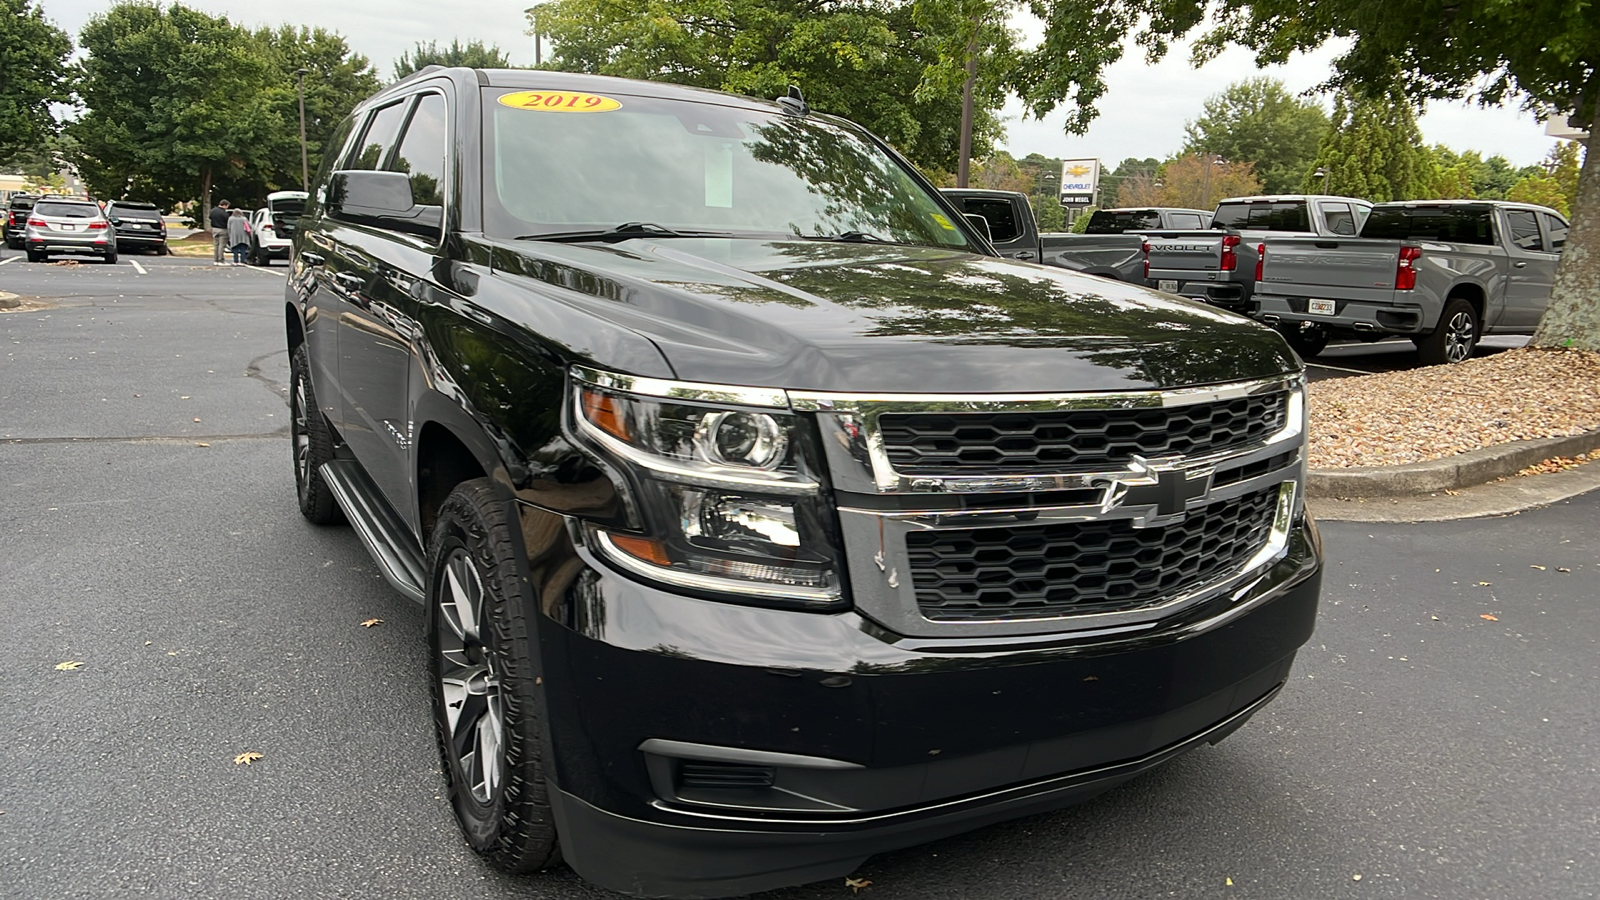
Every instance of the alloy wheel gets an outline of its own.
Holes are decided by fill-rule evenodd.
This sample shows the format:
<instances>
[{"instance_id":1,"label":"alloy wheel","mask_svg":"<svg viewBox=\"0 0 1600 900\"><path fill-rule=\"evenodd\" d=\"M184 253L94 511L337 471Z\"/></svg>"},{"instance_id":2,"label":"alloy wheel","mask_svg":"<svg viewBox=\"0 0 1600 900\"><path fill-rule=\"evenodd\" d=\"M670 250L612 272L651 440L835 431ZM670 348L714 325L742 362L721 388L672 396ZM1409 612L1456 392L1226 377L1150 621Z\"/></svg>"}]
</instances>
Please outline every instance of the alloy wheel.
<instances>
[{"instance_id":1,"label":"alloy wheel","mask_svg":"<svg viewBox=\"0 0 1600 900\"><path fill-rule=\"evenodd\" d=\"M292 438L297 485L303 493L309 484L311 474L309 470L311 443L308 425L305 380L303 375L297 374L294 380L292 419Z\"/></svg>"},{"instance_id":2,"label":"alloy wheel","mask_svg":"<svg viewBox=\"0 0 1600 900\"><path fill-rule=\"evenodd\" d=\"M446 749L463 784L477 803L487 805L493 801L504 779L505 724L502 692L485 617L486 592L476 563L464 548L457 547L447 556L435 614L438 618L438 670L445 711Z\"/></svg>"},{"instance_id":3,"label":"alloy wheel","mask_svg":"<svg viewBox=\"0 0 1600 900\"><path fill-rule=\"evenodd\" d=\"M1475 342L1475 326L1472 316L1467 312L1459 310L1450 320L1447 326L1446 341L1446 357L1451 362L1460 362L1465 360L1471 355Z\"/></svg>"}]
</instances>

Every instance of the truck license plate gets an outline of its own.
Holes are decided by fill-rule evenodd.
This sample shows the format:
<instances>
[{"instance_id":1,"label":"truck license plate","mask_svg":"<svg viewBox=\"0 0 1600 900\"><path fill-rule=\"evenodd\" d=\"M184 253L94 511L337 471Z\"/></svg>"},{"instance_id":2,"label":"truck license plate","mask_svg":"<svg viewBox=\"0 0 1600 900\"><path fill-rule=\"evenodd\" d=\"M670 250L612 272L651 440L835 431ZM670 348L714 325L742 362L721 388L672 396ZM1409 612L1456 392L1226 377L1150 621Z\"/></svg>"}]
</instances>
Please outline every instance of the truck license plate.
<instances>
[{"instance_id":1,"label":"truck license plate","mask_svg":"<svg viewBox=\"0 0 1600 900\"><path fill-rule=\"evenodd\" d=\"M1315 315L1334 315L1336 312L1336 304L1334 300L1324 299L1310 299L1308 302L1308 313Z\"/></svg>"},{"instance_id":2,"label":"truck license plate","mask_svg":"<svg viewBox=\"0 0 1600 900\"><path fill-rule=\"evenodd\" d=\"M1176 280L1169 280L1163 279L1158 281L1158 289L1165 292L1176 293L1179 289L1179 282Z\"/></svg>"}]
</instances>

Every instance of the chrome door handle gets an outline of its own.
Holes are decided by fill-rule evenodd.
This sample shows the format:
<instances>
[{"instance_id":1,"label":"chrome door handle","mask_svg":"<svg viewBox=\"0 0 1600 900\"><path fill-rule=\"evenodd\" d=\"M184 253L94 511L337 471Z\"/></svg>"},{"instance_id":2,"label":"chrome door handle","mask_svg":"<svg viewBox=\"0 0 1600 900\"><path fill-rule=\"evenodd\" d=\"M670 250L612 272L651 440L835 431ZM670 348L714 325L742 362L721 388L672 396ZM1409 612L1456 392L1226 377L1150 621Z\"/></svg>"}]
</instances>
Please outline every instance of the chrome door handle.
<instances>
[{"instance_id":1,"label":"chrome door handle","mask_svg":"<svg viewBox=\"0 0 1600 900\"><path fill-rule=\"evenodd\" d=\"M1518 268L1522 268L1526 267L1527 263L1526 261L1519 261L1514 263L1514 267Z\"/></svg>"},{"instance_id":2,"label":"chrome door handle","mask_svg":"<svg viewBox=\"0 0 1600 900\"><path fill-rule=\"evenodd\" d=\"M1019 260L1026 261L1034 259L1034 253L1027 251L1015 253L1014 258Z\"/></svg>"}]
</instances>

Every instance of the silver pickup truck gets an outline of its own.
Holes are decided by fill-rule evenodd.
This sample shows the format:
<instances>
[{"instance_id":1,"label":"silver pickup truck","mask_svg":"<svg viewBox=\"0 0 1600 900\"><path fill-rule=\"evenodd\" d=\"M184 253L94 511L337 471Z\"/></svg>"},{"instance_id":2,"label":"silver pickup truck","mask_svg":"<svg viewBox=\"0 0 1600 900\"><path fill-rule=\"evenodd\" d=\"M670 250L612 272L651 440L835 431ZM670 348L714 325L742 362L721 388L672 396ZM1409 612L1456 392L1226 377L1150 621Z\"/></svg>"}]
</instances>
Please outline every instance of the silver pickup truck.
<instances>
[{"instance_id":1,"label":"silver pickup truck","mask_svg":"<svg viewBox=\"0 0 1600 900\"><path fill-rule=\"evenodd\" d=\"M1220 201L1208 230L1146 232L1144 283L1161 290L1204 301L1240 313L1251 313L1258 250L1267 237L1291 236L1322 237L1357 235L1373 204L1361 199L1316 195L1279 195L1232 198Z\"/></svg>"},{"instance_id":2,"label":"silver pickup truck","mask_svg":"<svg viewBox=\"0 0 1600 900\"><path fill-rule=\"evenodd\" d=\"M1279 327L1302 357L1316 356L1334 336L1373 338L1388 334L1408 335L1417 345L1424 365L1451 363L1469 358L1483 333L1531 334L1548 304L1557 261L1569 227L1563 216L1545 207L1499 201L1423 201L1379 204L1373 208L1358 239L1273 238L1268 241L1255 294L1258 319Z\"/></svg>"},{"instance_id":3,"label":"silver pickup truck","mask_svg":"<svg viewBox=\"0 0 1600 900\"><path fill-rule=\"evenodd\" d=\"M1212 215L1204 210L1169 208L1139 208L1099 210L1092 214L1085 233L1040 233L1026 195L1016 192L980 189L945 189L941 191L967 216L980 216L986 221L992 243L1002 256L1051 265L1138 284L1143 282L1143 232L1147 230L1206 228Z\"/></svg>"}]
</instances>

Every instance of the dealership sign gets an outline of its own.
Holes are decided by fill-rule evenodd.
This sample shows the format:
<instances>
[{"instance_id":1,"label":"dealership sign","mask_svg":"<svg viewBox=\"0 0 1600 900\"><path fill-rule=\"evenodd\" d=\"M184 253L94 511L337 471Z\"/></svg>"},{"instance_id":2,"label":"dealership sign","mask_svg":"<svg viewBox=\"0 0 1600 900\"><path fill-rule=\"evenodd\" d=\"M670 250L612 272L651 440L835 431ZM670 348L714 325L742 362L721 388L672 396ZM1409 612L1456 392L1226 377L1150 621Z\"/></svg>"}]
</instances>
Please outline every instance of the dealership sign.
<instances>
[{"instance_id":1,"label":"dealership sign","mask_svg":"<svg viewBox=\"0 0 1600 900\"><path fill-rule=\"evenodd\" d=\"M1060 203L1064 206L1077 206L1092 205L1096 194L1100 172L1100 164L1098 159L1064 160L1060 184Z\"/></svg>"}]
</instances>

